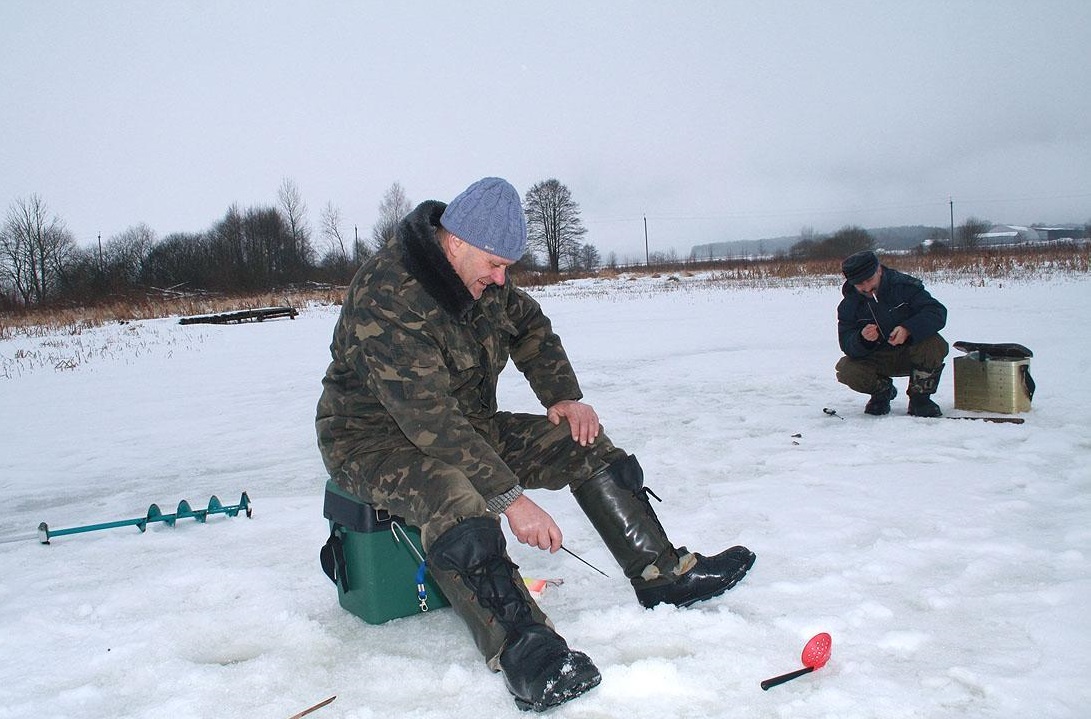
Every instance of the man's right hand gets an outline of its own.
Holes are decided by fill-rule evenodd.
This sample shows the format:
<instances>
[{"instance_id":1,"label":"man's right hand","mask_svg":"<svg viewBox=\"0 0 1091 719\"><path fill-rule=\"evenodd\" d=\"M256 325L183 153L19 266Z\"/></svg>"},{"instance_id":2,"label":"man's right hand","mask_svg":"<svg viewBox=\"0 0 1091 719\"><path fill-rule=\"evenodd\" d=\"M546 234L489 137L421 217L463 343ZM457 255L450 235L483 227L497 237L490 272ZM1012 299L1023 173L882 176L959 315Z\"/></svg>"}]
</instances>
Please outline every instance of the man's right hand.
<instances>
[{"instance_id":1,"label":"man's right hand","mask_svg":"<svg viewBox=\"0 0 1091 719\"><path fill-rule=\"evenodd\" d=\"M879 339L880 334L878 326L875 324L868 324L861 330L861 334L864 339L869 342L873 342Z\"/></svg>"},{"instance_id":2,"label":"man's right hand","mask_svg":"<svg viewBox=\"0 0 1091 719\"><path fill-rule=\"evenodd\" d=\"M542 549L548 549L552 554L561 548L563 538L560 528L548 513L523 494L518 497L503 513L513 534L519 542Z\"/></svg>"}]
</instances>

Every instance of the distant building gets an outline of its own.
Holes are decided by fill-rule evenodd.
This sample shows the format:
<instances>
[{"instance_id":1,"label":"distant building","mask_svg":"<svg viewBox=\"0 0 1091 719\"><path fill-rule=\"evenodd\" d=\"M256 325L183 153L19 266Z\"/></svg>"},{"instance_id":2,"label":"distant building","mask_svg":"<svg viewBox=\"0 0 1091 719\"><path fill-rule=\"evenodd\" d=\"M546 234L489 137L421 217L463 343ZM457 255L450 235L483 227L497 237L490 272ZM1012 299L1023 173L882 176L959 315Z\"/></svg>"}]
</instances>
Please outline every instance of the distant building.
<instances>
[{"instance_id":1,"label":"distant building","mask_svg":"<svg viewBox=\"0 0 1091 719\"><path fill-rule=\"evenodd\" d=\"M994 225L988 231L977 236L981 243L992 245L1028 243L1038 242L1045 238L1041 236L1035 228L1011 225Z\"/></svg>"},{"instance_id":2,"label":"distant building","mask_svg":"<svg viewBox=\"0 0 1091 719\"><path fill-rule=\"evenodd\" d=\"M1086 233L1083 228L1073 227L1055 226L1057 227L1038 227L1034 228L1038 233L1042 240L1051 241L1055 241L1079 239L1086 237Z\"/></svg>"}]
</instances>

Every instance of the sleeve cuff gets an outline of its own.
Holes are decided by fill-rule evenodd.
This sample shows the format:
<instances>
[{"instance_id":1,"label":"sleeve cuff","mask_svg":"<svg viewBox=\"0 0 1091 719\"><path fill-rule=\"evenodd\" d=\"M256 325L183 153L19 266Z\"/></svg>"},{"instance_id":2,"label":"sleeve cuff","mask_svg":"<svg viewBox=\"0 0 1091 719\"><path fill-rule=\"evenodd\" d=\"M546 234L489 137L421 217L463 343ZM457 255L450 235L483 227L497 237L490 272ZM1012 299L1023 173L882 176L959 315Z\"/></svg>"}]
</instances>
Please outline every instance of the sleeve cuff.
<instances>
[{"instance_id":1,"label":"sleeve cuff","mask_svg":"<svg viewBox=\"0 0 1091 719\"><path fill-rule=\"evenodd\" d=\"M517 498L523 494L524 488L517 484L509 490L486 501L487 508L491 511L499 514L505 511Z\"/></svg>"}]
</instances>

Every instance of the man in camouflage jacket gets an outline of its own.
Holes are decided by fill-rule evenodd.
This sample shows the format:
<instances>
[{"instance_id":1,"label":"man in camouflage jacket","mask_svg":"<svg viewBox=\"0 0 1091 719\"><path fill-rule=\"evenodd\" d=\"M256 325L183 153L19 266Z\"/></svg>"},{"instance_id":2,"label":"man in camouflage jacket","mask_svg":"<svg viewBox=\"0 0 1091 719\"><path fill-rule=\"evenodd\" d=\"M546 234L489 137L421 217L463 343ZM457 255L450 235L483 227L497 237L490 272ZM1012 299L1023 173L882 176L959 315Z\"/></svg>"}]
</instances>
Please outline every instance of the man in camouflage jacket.
<instances>
[{"instance_id":1,"label":"man in camouflage jacket","mask_svg":"<svg viewBox=\"0 0 1091 719\"><path fill-rule=\"evenodd\" d=\"M501 671L520 708L542 710L577 696L598 684L600 674L585 654L570 649L534 602L507 555L498 515L503 515L518 541L554 552L561 548L563 534L554 519L523 493L525 489L570 489L631 580L640 602L649 607L663 602L685 605L721 594L739 581L753 563L754 554L739 546L708 558L671 545L649 504L639 464L604 436L594 409L581 401L582 392L560 340L538 303L506 278L506 270L524 254L527 241L525 218L517 192L505 180L485 177L447 204L424 201L398 224L395 239L364 264L351 283L335 330L316 421L320 451L330 475L344 490L419 527L433 577L467 625L490 667ZM523 374L547 412L543 415L504 412L497 408L497 379L510 358Z\"/></svg>"}]
</instances>

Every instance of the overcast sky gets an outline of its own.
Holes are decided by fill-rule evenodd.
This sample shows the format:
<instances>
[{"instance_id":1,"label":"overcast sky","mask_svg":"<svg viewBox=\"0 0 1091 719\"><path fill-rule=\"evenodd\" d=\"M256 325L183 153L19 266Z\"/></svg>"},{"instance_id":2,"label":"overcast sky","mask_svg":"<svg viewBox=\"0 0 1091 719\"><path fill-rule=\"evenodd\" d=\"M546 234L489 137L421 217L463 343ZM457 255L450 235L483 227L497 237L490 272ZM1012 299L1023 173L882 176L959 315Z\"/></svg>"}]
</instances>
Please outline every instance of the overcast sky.
<instances>
[{"instance_id":1,"label":"overcast sky","mask_svg":"<svg viewBox=\"0 0 1091 719\"><path fill-rule=\"evenodd\" d=\"M956 225L970 215L1002 223L1091 221L1091 2L1084 0L893 2L452 2L129 2L5 0L0 5L0 201L5 212L12 202L37 193L84 244L144 222L159 235L207 230L236 202L241 208L273 205L285 177L301 189L314 230L327 202L340 209L347 231L369 236L383 193L397 180L413 201L448 200L480 176L503 175L521 191L554 176L572 190L592 242L606 256L644 258L644 215L652 252L674 249L683 257L695 243L795 235L806 225L824 233L850 223L870 227L901 224L949 225L948 198L953 198Z\"/></svg>"}]
</instances>

